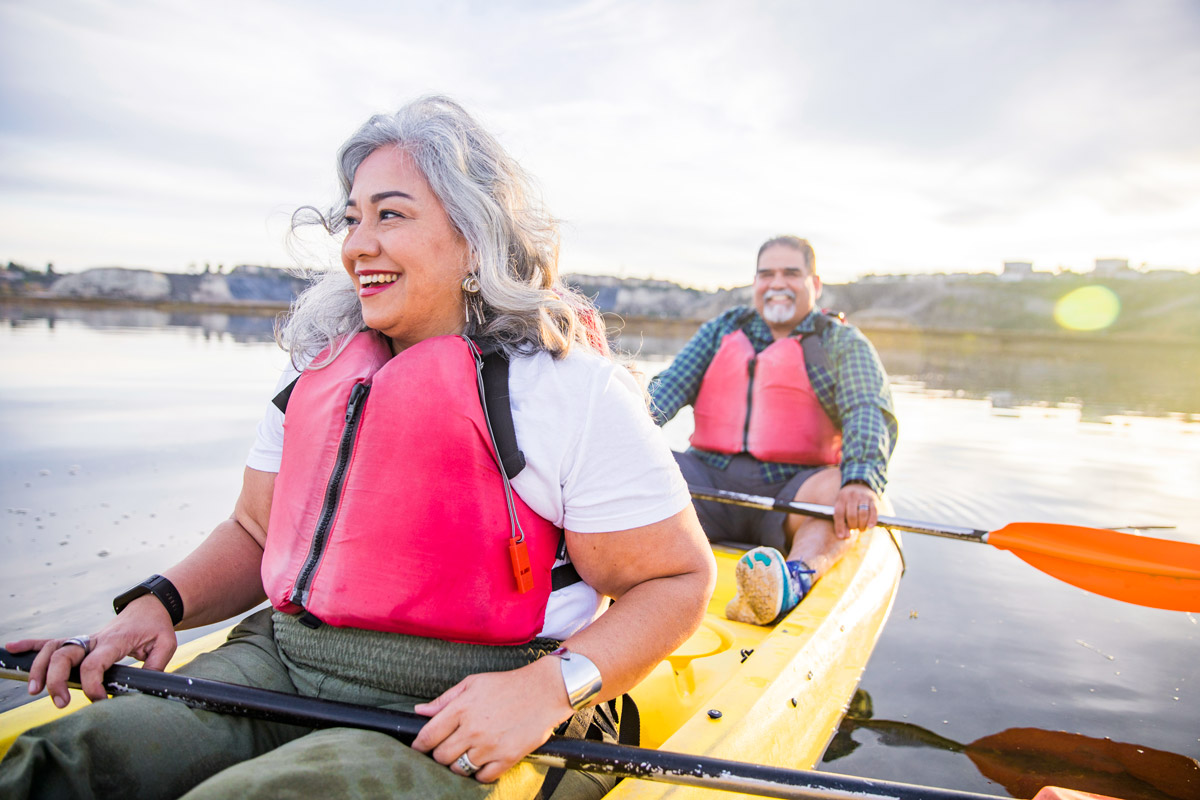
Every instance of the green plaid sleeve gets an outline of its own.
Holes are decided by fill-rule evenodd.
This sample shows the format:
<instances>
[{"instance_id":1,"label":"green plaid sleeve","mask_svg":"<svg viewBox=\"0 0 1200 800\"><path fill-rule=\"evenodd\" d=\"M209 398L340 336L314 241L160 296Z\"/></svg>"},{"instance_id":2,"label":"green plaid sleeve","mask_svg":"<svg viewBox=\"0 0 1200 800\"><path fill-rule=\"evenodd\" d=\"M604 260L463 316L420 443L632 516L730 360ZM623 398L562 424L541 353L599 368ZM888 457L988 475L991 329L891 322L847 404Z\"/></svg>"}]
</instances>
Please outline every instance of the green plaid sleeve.
<instances>
[{"instance_id":1,"label":"green plaid sleeve","mask_svg":"<svg viewBox=\"0 0 1200 800\"><path fill-rule=\"evenodd\" d=\"M823 343L830 353L832 371L818 368L809 370L815 390L833 419L841 425L843 435L841 471L843 483L860 480L882 495L887 482L887 466L899 434L888 378L873 346L862 333L851 325L835 324L830 326L823 337Z\"/></svg>"},{"instance_id":2,"label":"green plaid sleeve","mask_svg":"<svg viewBox=\"0 0 1200 800\"><path fill-rule=\"evenodd\" d=\"M674 417L682 407L693 404L698 394L703 377L718 349L722 338L735 328L735 322L747 309L740 305L703 324L666 369L651 380L648 390L651 400L650 408L655 423L661 426Z\"/></svg>"}]
</instances>

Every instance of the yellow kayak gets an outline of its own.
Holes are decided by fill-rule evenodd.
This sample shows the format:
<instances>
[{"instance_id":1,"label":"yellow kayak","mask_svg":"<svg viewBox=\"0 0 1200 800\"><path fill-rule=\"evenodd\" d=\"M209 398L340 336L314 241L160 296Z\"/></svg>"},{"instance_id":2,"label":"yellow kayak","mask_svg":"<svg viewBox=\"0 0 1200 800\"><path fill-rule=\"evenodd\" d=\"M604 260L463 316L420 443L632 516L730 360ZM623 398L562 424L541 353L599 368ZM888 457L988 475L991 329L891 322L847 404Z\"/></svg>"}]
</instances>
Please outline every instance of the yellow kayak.
<instances>
[{"instance_id":1,"label":"yellow kayak","mask_svg":"<svg viewBox=\"0 0 1200 800\"><path fill-rule=\"evenodd\" d=\"M642 716L642 747L794 769L810 769L819 761L843 717L891 609L902 569L898 543L882 528L860 535L848 553L816 584L801 604L775 627L762 627L725 620L724 607L734 593L734 569L741 550L714 544L719 579L704 622L696 634L631 692ZM714 796L711 790L627 780L606 796L612 800Z\"/></svg>"},{"instance_id":2,"label":"yellow kayak","mask_svg":"<svg viewBox=\"0 0 1200 800\"><path fill-rule=\"evenodd\" d=\"M756 626L725 620L724 608L734 591L734 568L742 550L714 544L719 573L717 586L702 627L631 692L641 714L643 747L777 766L807 769L816 764L838 726L889 613L898 585L902 565L897 546L888 532L878 528L859 536L849 551L792 613L774 627ZM47 697L0 714L0 754L6 751L18 734L88 703L81 692L76 691L67 710L58 710ZM668 796L679 799L704 790L627 779L608 796L614 800ZM168 670L223 642L227 631L218 631L181 646Z\"/></svg>"}]
</instances>

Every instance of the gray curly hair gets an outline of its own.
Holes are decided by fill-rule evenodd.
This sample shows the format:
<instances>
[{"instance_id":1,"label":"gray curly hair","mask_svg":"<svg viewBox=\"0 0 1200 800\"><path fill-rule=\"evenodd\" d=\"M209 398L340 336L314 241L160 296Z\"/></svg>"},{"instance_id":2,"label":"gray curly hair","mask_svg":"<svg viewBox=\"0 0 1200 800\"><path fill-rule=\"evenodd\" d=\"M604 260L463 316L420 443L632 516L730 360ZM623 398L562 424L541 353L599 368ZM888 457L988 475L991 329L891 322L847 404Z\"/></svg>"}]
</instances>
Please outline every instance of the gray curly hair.
<instances>
[{"instance_id":1,"label":"gray curly hair","mask_svg":"<svg viewBox=\"0 0 1200 800\"><path fill-rule=\"evenodd\" d=\"M293 214L292 229L315 222L332 234L345 231L347 203L357 169L376 148L391 146L402 148L414 161L441 202L450 221L468 244L472 271L479 279L478 314L470 314L467 334L494 338L511 355L543 350L560 359L574 346L608 355L599 314L585 297L563 285L558 275L558 222L544 209L529 176L489 133L457 103L442 95L415 99L394 114L372 116L342 145L337 160L342 197L327 214L308 206ZM278 341L296 363L328 347L332 357L364 323L354 285L343 269L323 272L295 301L276 332Z\"/></svg>"}]
</instances>

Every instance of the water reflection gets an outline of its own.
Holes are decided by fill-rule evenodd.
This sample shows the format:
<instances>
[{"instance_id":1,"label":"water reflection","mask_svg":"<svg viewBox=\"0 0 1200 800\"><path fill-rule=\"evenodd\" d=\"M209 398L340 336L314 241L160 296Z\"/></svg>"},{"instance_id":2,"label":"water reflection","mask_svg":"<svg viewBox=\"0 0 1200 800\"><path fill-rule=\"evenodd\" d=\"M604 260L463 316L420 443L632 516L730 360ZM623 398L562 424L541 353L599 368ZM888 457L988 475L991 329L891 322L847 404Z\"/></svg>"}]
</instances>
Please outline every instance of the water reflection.
<instances>
[{"instance_id":1,"label":"water reflection","mask_svg":"<svg viewBox=\"0 0 1200 800\"><path fill-rule=\"evenodd\" d=\"M1077 407L1083 421L1101 421L1114 414L1133 413L1154 416L1190 415L1193 421L1200 419L1200 343L1187 345L1116 342L1081 338L1077 341L1033 337L1025 339L972 336L935 336L930 334L871 332L871 338L891 376L919 381L928 389L951 391L961 398L990 399L997 408L1045 405Z\"/></svg>"},{"instance_id":2,"label":"water reflection","mask_svg":"<svg viewBox=\"0 0 1200 800\"><path fill-rule=\"evenodd\" d=\"M45 327L53 330L58 323L66 322L97 330L132 329L161 330L169 328L185 328L197 330L207 336L227 336L237 342L268 342L273 340L276 313L238 314L210 311L170 311L144 307L96 307L45 305L0 304L0 319L11 328Z\"/></svg>"},{"instance_id":3,"label":"water reflection","mask_svg":"<svg viewBox=\"0 0 1200 800\"><path fill-rule=\"evenodd\" d=\"M1043 787L1051 785L1131 800L1192 800L1200 796L1200 762L1193 758L1143 746L1065 732L1030 728L1012 728L963 744L908 722L874 719L870 694L859 689L822 761L827 764L852 753L861 745L853 736L858 729L872 732L887 747L920 748L964 754L984 777L1002 786L1012 797L1032 797Z\"/></svg>"}]
</instances>

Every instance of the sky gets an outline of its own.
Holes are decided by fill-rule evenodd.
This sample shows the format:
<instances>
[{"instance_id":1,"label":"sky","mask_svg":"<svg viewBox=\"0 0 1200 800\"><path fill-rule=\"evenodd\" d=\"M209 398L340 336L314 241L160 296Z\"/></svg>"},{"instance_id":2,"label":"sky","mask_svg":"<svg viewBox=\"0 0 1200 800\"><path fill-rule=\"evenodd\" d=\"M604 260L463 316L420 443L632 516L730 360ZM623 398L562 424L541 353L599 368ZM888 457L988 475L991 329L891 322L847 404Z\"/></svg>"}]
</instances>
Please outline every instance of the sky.
<instances>
[{"instance_id":1,"label":"sky","mask_svg":"<svg viewBox=\"0 0 1200 800\"><path fill-rule=\"evenodd\" d=\"M563 271L666 279L705 289L749 284L761 241L786 232L809 238L824 282L840 284L871 273L998 272L1005 260L1032 261L1035 269L1089 271L1097 258L1126 258L1133 267L1200 270L1200 4L1194 0L867 0L774 2L689 0L550 2L271 1L182 3L145 0L0 0L0 260L70 272L103 265L181 272L219 265L313 266L337 262L329 242L288 242L289 214L300 205L328 206L335 198L334 159L338 146L368 117L429 93L446 94L465 104L536 178L547 206L562 222Z\"/></svg>"}]
</instances>

